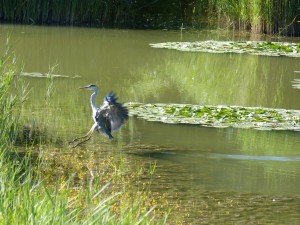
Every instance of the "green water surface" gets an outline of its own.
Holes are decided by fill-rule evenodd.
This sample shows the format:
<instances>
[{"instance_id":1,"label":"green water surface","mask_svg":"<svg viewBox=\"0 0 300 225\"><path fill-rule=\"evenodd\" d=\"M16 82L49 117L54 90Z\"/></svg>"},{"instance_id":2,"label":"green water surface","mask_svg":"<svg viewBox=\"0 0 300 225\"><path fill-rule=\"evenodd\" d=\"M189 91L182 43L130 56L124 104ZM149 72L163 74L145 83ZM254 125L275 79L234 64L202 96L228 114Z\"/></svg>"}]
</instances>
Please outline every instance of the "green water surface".
<instances>
[{"instance_id":1,"label":"green water surface","mask_svg":"<svg viewBox=\"0 0 300 225\"><path fill-rule=\"evenodd\" d=\"M81 86L93 83L99 85L100 89L99 105L106 93L112 90L118 93L120 102L167 103L254 106L275 108L300 109L300 90L292 88L292 80L299 78L300 62L298 58L276 57L236 54L214 54L191 52L182 52L151 48L148 44L171 41L224 40L249 40L248 36L217 34L213 32L182 33L175 31L155 31L113 30L65 27L51 27L0 25L0 49L3 50L6 37L10 35L10 43L18 59L24 63L24 72L33 73L47 73L51 66L58 65L52 73L69 76L54 78L50 95L46 95L50 80L45 78L25 77L30 91L21 112L23 118L30 123L43 124L47 129L48 135L60 145L56 147L63 153L68 147L67 141L88 131L92 125L91 111L89 102L90 92L77 89ZM180 210L176 213L181 214L185 223L202 224L300 224L300 133L289 131L263 131L228 128L210 128L193 125L165 124L156 122L149 122L132 117L118 133L114 133L115 139L111 142L104 136L95 133L91 141L77 149L89 149L99 157L109 154L120 155L142 167L156 163L156 171L151 186L154 191L169 196L170 203L175 199L181 202ZM292 42L300 42L293 38ZM51 146L46 147L51 152Z\"/></svg>"}]
</instances>

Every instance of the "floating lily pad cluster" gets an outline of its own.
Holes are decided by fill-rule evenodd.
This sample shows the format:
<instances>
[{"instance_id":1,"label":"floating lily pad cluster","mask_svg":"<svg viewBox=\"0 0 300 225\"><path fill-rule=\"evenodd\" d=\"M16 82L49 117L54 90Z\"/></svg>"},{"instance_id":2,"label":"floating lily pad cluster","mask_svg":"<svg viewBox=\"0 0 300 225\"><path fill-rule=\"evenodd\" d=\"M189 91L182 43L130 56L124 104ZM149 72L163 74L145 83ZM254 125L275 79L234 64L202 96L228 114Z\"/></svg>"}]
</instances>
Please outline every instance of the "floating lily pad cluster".
<instances>
[{"instance_id":1,"label":"floating lily pad cluster","mask_svg":"<svg viewBox=\"0 0 300 225\"><path fill-rule=\"evenodd\" d=\"M130 115L150 121L154 121L166 123L185 124L198 124L202 126L224 128L228 127L243 128L248 128L264 130L287 130L300 131L300 110L272 109L268 108L254 107L226 106L221 105L217 106L177 104L152 104L132 103L128 103L127 106L129 109Z\"/></svg>"},{"instance_id":2,"label":"floating lily pad cluster","mask_svg":"<svg viewBox=\"0 0 300 225\"><path fill-rule=\"evenodd\" d=\"M281 56L296 57L300 57L300 44L295 43L281 42L274 42L252 41L221 41L207 40L209 41L185 42L170 42L150 44L151 47L158 48L164 48L177 50L182 51L202 52L211 53L245 53L258 55L273 56Z\"/></svg>"}]
</instances>

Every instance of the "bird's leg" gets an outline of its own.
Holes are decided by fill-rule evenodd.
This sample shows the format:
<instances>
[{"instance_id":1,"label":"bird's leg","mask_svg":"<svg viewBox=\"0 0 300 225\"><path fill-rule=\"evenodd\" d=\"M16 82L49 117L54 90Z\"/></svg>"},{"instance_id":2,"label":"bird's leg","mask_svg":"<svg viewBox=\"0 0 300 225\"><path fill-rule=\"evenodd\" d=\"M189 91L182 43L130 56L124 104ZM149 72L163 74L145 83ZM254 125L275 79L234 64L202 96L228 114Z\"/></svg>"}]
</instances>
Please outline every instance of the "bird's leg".
<instances>
[{"instance_id":1,"label":"bird's leg","mask_svg":"<svg viewBox=\"0 0 300 225\"><path fill-rule=\"evenodd\" d=\"M96 122L88 132L86 135L76 138L73 140L68 142L71 143L72 143L80 139L85 138L91 135L95 129L97 125L97 124Z\"/></svg>"},{"instance_id":2,"label":"bird's leg","mask_svg":"<svg viewBox=\"0 0 300 225\"><path fill-rule=\"evenodd\" d=\"M71 148L75 148L80 145L90 140L91 136L91 134L88 138L80 142L75 145L70 147Z\"/></svg>"},{"instance_id":3,"label":"bird's leg","mask_svg":"<svg viewBox=\"0 0 300 225\"><path fill-rule=\"evenodd\" d=\"M75 139L71 142L69 143L71 143L77 140L84 138L86 138L86 139L80 142L73 146L70 147L73 148L74 148L88 141L88 139L89 141L91 137L93 132L97 126L97 123L95 123L86 135Z\"/></svg>"}]
</instances>

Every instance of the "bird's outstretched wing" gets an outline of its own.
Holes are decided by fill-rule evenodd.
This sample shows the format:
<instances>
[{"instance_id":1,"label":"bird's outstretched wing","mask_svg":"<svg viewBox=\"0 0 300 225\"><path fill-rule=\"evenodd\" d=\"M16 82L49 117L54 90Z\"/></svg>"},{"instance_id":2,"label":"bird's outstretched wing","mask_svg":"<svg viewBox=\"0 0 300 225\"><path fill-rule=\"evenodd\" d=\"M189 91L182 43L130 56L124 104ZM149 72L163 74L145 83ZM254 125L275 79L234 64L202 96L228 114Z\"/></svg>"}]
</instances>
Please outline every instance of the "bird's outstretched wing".
<instances>
[{"instance_id":1,"label":"bird's outstretched wing","mask_svg":"<svg viewBox=\"0 0 300 225\"><path fill-rule=\"evenodd\" d=\"M111 130L114 131L119 129L124 123L128 118L128 112L127 108L122 105L123 104L117 102L117 98L115 94L111 91L104 99L103 105L100 107L98 111L96 116L96 120L102 128L104 125L109 131L110 132Z\"/></svg>"}]
</instances>

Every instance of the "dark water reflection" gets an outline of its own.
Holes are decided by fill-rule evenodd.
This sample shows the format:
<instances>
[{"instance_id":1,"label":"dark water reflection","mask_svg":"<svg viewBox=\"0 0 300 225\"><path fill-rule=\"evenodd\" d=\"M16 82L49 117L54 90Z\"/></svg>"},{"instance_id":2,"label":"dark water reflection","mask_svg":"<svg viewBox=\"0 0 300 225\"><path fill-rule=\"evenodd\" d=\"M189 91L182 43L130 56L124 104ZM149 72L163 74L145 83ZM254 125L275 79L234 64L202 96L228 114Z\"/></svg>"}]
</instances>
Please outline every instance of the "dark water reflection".
<instances>
[{"instance_id":1,"label":"dark water reflection","mask_svg":"<svg viewBox=\"0 0 300 225\"><path fill-rule=\"evenodd\" d=\"M222 55L197 53L186 53L150 48L149 43L182 40L179 32L111 30L77 28L14 26L0 25L0 43L3 43L8 32L14 52L24 63L24 71L46 73L51 65L59 64L54 73L72 76L79 75L81 78L55 78L52 98L46 99L46 92L50 81L42 78L25 78L29 82L30 94L21 114L30 122L44 123L52 137L68 140L87 131L92 124L89 100L90 92L79 91L78 87L92 83L99 84L103 95L111 90L117 91L121 101L160 102L203 104L215 105L220 104L300 109L300 91L292 88L291 81L300 76L293 71L300 70L299 59L231 54ZM259 131L227 128L223 129L208 128L192 125L174 125L148 122L131 117L125 127L115 135L116 139L111 143L102 136L94 135L93 139L84 147L98 153L100 158L103 154L122 154L127 158L143 165L152 165L155 161L157 166L152 189L161 193L168 192L170 197L179 198L184 207L185 222L215 224L256 224L260 223L293 224L300 223L300 133L280 131ZM208 32L183 34L183 41L215 39L227 40L243 40L250 37L226 36ZM5 47L1 44L0 49Z\"/></svg>"}]
</instances>

